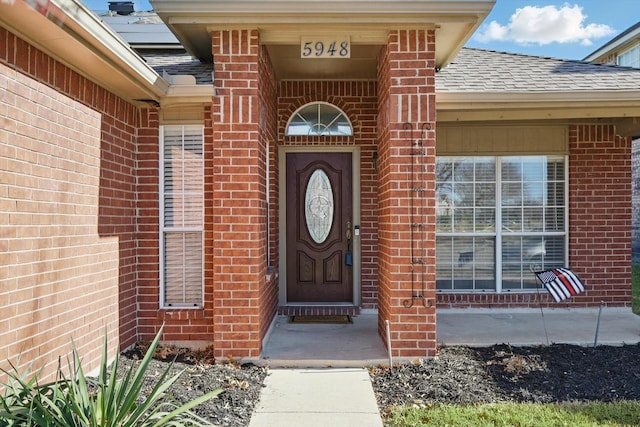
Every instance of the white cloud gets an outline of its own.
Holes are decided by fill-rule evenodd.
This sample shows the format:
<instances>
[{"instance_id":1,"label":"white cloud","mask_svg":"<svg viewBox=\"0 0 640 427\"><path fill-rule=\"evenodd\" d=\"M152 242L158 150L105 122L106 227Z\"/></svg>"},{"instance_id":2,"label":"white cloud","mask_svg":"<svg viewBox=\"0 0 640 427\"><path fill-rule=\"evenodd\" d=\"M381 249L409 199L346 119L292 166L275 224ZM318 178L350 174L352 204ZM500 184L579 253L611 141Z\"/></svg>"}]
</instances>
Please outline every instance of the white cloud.
<instances>
[{"instance_id":1,"label":"white cloud","mask_svg":"<svg viewBox=\"0 0 640 427\"><path fill-rule=\"evenodd\" d=\"M545 45L553 43L579 43L586 46L592 45L592 40L612 35L616 31L607 25L593 23L585 25L586 16L583 12L583 8L576 4L572 6L566 3L562 7L552 6L527 6L516 9L515 13L511 16L508 24L504 25L494 21L482 26L474 37L478 42L487 43L493 41L509 41L524 45L532 44Z\"/></svg>"}]
</instances>

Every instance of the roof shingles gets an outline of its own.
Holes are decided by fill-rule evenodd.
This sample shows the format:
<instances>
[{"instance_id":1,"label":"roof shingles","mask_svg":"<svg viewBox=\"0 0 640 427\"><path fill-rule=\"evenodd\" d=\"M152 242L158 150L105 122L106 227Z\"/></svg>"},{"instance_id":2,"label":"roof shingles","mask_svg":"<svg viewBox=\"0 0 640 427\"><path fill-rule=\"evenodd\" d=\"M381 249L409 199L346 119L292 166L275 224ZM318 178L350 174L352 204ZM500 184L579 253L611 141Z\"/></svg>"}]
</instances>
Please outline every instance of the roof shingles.
<instances>
[{"instance_id":1,"label":"roof shingles","mask_svg":"<svg viewBox=\"0 0 640 427\"><path fill-rule=\"evenodd\" d=\"M146 52L142 55L149 65L162 77L164 71L171 75L193 75L196 79L196 84L200 85L202 84L209 85L213 84L213 75L214 67L212 63L204 63L197 59L193 59L188 53L181 54L175 53L148 53Z\"/></svg>"},{"instance_id":2,"label":"roof shingles","mask_svg":"<svg viewBox=\"0 0 640 427\"><path fill-rule=\"evenodd\" d=\"M593 63L574 60L566 60L469 48L463 48L451 63L436 74L436 92L469 92L506 93L584 91L617 91L640 90L640 69Z\"/></svg>"}]
</instances>

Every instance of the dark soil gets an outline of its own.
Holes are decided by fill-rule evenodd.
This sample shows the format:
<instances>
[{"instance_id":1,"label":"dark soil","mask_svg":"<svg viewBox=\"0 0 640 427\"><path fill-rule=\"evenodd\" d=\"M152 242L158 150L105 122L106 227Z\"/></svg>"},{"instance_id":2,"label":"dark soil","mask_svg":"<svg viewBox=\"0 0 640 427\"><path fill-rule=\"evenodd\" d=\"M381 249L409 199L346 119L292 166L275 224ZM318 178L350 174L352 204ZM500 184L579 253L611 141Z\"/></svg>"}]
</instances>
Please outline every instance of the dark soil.
<instances>
[{"instance_id":1,"label":"dark soil","mask_svg":"<svg viewBox=\"0 0 640 427\"><path fill-rule=\"evenodd\" d=\"M551 403L555 402L640 400L640 345L616 347L602 346L594 348L558 344L549 346L529 347L515 347L500 345L484 348L453 347L441 349L437 358L410 365L394 367L393 370L376 368L370 369L374 389L381 412L385 414L398 405L439 403L462 404L513 402Z\"/></svg>"},{"instance_id":2,"label":"dark soil","mask_svg":"<svg viewBox=\"0 0 640 427\"><path fill-rule=\"evenodd\" d=\"M184 371L179 379L173 384L168 393L182 403L186 403L212 390L223 389L220 394L193 409L196 414L221 427L243 427L248 425L255 406L258 402L267 370L251 364L239 365L234 363L216 364L210 349L202 351L193 351L183 348L161 346L157 349L148 369L142 394L150 391L157 382L158 378L167 368L170 362L175 359L172 374ZM137 364L143 358L147 348L147 344L139 344L132 350L127 352L120 358L119 375L122 376L132 364Z\"/></svg>"},{"instance_id":3,"label":"dark soil","mask_svg":"<svg viewBox=\"0 0 640 427\"><path fill-rule=\"evenodd\" d=\"M616 347L600 346L595 349L569 345L558 345L534 347L514 347L499 345L485 348L451 347L441 348L436 358L423 360L417 363L386 368L374 367L369 369L379 408L384 416L396 406L407 404L425 405L435 403L467 404L501 402L528 402L547 403L554 402L640 400L640 345ZM182 377L170 391L173 396L184 402L195 398L212 389L223 388L221 394L196 408L195 412L219 426L230 427L248 426L251 415L258 400L267 369L252 365L240 366L236 364L215 365L209 351L194 352L168 347L155 352L159 360L154 360L148 375L149 389L167 365L166 361L176 356L181 362L176 363L174 369L186 369ZM128 353L121 360L122 365L128 365L141 357L144 347Z\"/></svg>"}]
</instances>

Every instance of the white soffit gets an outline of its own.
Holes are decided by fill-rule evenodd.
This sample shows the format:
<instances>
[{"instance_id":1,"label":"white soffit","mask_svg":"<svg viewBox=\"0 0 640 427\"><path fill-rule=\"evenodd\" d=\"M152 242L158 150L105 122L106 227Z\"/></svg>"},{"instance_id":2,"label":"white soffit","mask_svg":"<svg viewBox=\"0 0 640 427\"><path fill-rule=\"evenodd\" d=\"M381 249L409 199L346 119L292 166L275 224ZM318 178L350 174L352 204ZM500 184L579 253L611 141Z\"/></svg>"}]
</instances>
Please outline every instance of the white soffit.
<instances>
[{"instance_id":1,"label":"white soffit","mask_svg":"<svg viewBox=\"0 0 640 427\"><path fill-rule=\"evenodd\" d=\"M279 78L369 78L372 72L370 67L380 46L386 45L388 31L402 29L436 29L436 67L442 67L448 63L471 36L493 8L495 0L448 1L420 0L335 0L331 1L315 0L150 0L154 10L176 35L181 42L194 56L206 61L211 61L211 31L218 29L259 29L261 43L269 46ZM314 73L319 63L307 67L290 64L295 76L286 75L290 67L278 66L278 58L292 59L299 54L301 37L310 34L345 34L345 30L350 37L353 49L360 57L355 60L346 60L342 65L326 63L322 64L321 76Z\"/></svg>"}]
</instances>

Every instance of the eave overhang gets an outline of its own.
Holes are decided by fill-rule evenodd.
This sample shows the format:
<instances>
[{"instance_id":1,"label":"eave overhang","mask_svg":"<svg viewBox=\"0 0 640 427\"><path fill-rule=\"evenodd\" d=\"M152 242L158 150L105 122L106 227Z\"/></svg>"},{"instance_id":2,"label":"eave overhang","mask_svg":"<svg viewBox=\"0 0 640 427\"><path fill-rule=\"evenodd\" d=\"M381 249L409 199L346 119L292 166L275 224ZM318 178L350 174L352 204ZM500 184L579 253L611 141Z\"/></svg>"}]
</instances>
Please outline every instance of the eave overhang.
<instances>
[{"instance_id":1,"label":"eave overhang","mask_svg":"<svg viewBox=\"0 0 640 427\"><path fill-rule=\"evenodd\" d=\"M171 85L166 94L161 100L160 105L161 108L178 108L197 105L210 105L216 94L215 87L212 85Z\"/></svg>"},{"instance_id":2,"label":"eave overhang","mask_svg":"<svg viewBox=\"0 0 640 427\"><path fill-rule=\"evenodd\" d=\"M490 12L495 0L447 1L421 0L336 0L330 1L308 0L150 0L154 10L176 35L181 42L194 56L206 61L212 60L211 31L230 29L257 29L260 33L260 43L282 49L288 47L299 56L300 36L312 34L348 33L353 45L369 47L363 50L369 57L376 52L370 47L387 45L388 31L402 29L436 29L436 67L442 67L449 63ZM358 73L352 75L343 70L335 78L359 78ZM293 56L287 51L279 55L288 60ZM294 78L304 78L304 73L300 72ZM281 79L292 78L287 75L279 75Z\"/></svg>"},{"instance_id":3,"label":"eave overhang","mask_svg":"<svg viewBox=\"0 0 640 427\"><path fill-rule=\"evenodd\" d=\"M604 91L524 93L456 92L441 92L436 92L437 123L454 122L493 122L516 121L559 121L570 122L606 120L617 125L619 134L626 136L640 136L640 91Z\"/></svg>"},{"instance_id":4,"label":"eave overhang","mask_svg":"<svg viewBox=\"0 0 640 427\"><path fill-rule=\"evenodd\" d=\"M123 40L103 23L78 0L45 0L36 2L36 9L24 0L13 0L9 2L0 2L0 24L53 58L124 99L137 105L157 104L169 89L169 85Z\"/></svg>"}]
</instances>

